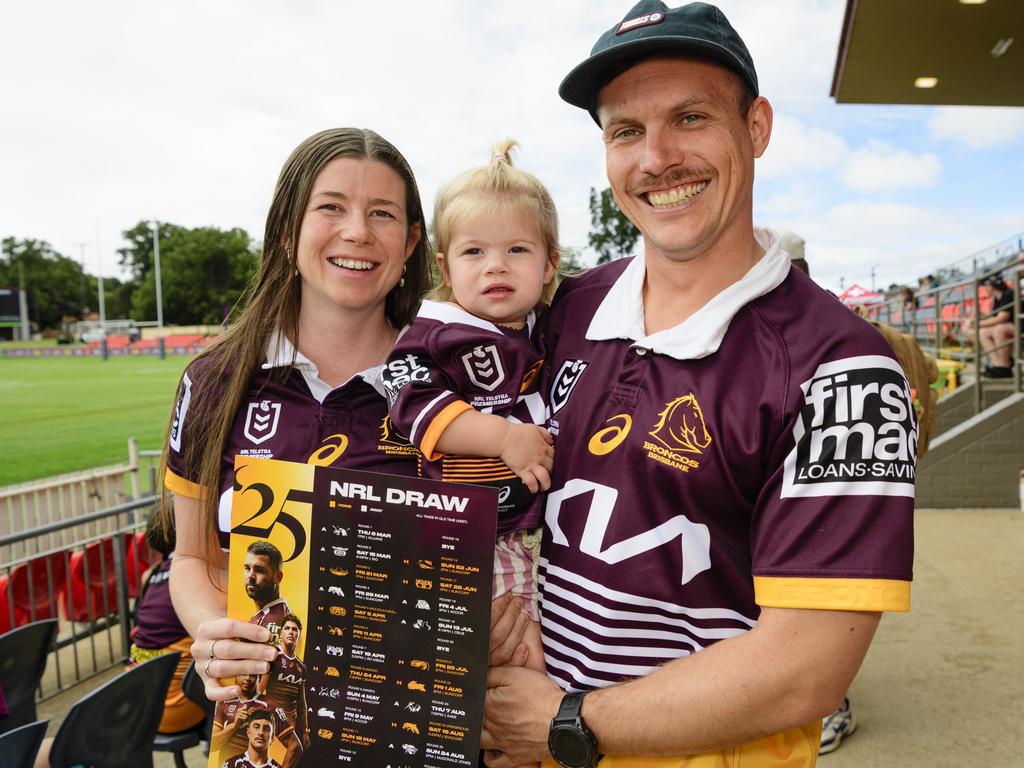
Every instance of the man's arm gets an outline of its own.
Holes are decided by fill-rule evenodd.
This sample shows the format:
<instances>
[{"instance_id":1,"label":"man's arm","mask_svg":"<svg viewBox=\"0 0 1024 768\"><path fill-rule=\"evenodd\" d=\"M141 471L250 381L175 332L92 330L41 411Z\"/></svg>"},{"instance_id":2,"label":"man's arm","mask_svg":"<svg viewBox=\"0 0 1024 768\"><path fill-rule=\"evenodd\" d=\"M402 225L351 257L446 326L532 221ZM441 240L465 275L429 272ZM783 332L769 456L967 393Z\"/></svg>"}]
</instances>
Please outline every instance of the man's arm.
<instances>
[{"instance_id":1,"label":"man's arm","mask_svg":"<svg viewBox=\"0 0 1024 768\"><path fill-rule=\"evenodd\" d=\"M649 675L590 693L585 697L582 713L605 754L640 756L684 755L747 743L821 718L839 706L866 653L881 615L875 613L773 608L764 608L755 629L668 664ZM501 768L534 762L547 756L547 730L564 693L542 674L520 668L492 668L485 710L483 748L504 753L488 757L488 767Z\"/></svg>"}]
</instances>

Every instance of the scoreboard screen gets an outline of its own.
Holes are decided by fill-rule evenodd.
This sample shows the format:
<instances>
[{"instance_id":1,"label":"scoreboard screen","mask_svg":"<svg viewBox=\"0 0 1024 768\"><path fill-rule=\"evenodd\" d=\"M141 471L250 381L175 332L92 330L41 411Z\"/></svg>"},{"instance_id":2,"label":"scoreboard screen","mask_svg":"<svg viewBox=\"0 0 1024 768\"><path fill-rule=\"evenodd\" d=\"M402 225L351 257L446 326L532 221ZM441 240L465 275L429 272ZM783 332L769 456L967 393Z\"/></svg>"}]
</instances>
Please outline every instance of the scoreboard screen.
<instances>
[{"instance_id":1,"label":"scoreboard screen","mask_svg":"<svg viewBox=\"0 0 1024 768\"><path fill-rule=\"evenodd\" d=\"M16 288L4 287L0 287L0 322L16 322L20 321L20 307L19 292Z\"/></svg>"}]
</instances>

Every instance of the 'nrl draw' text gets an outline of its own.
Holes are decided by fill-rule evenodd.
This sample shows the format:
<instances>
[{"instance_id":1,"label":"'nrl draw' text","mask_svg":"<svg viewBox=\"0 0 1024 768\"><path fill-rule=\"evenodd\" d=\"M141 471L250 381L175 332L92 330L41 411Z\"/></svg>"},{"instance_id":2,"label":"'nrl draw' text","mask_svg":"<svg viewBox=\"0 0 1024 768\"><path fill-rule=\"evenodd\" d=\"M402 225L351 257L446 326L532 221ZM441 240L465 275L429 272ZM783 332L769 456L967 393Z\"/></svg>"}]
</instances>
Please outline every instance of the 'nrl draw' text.
<instances>
[{"instance_id":1,"label":"'nrl draw' text","mask_svg":"<svg viewBox=\"0 0 1024 768\"><path fill-rule=\"evenodd\" d=\"M390 504L396 504L461 513L465 511L468 502L468 498L434 493L423 493L419 491L387 487L383 499L372 485L349 482L330 481L330 495L353 499L359 499L367 501L385 501Z\"/></svg>"}]
</instances>

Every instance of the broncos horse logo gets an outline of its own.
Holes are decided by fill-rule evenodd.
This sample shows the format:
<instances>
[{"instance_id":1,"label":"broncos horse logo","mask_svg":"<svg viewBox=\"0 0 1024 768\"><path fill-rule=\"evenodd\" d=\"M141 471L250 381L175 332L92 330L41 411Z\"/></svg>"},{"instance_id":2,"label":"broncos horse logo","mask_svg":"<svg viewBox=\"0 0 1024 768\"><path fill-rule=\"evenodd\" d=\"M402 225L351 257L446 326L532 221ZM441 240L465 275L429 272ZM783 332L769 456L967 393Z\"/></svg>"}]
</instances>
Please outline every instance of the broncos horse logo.
<instances>
[{"instance_id":1,"label":"broncos horse logo","mask_svg":"<svg viewBox=\"0 0 1024 768\"><path fill-rule=\"evenodd\" d=\"M711 437L707 430L701 408L692 392L668 403L659 416L660 420L654 429L649 434L669 449L700 454L711 444Z\"/></svg>"}]
</instances>

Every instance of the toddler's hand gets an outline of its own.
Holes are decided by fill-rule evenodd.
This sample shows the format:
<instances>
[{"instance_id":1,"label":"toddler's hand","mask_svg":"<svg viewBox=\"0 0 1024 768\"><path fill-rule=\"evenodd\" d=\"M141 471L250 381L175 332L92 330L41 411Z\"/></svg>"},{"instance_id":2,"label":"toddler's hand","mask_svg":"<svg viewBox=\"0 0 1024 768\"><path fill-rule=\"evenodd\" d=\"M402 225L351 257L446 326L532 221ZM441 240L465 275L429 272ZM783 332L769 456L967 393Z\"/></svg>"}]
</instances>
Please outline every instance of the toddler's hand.
<instances>
[{"instance_id":1,"label":"toddler's hand","mask_svg":"<svg viewBox=\"0 0 1024 768\"><path fill-rule=\"evenodd\" d=\"M532 493L548 489L550 485L550 471L553 465L553 438L545 428L529 424L509 424L501 450L500 457L505 463L524 483Z\"/></svg>"}]
</instances>

